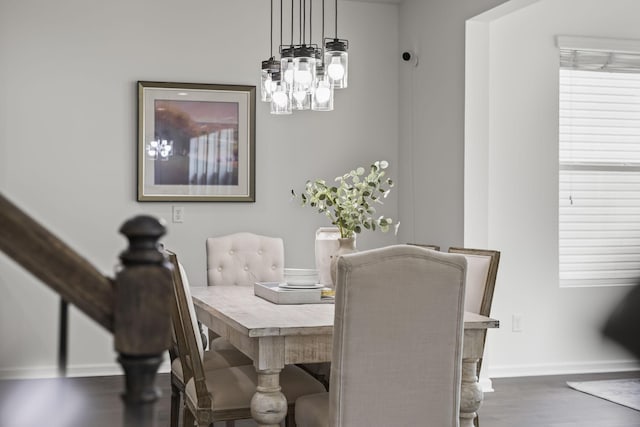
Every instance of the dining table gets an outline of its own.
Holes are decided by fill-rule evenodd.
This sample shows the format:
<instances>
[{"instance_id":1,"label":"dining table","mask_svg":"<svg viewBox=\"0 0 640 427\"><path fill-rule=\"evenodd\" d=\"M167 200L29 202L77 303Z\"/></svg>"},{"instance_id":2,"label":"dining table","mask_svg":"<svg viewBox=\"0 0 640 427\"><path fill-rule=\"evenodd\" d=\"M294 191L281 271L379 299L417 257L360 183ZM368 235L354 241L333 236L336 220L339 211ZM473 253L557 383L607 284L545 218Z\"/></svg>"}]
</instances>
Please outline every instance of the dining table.
<instances>
[{"instance_id":1,"label":"dining table","mask_svg":"<svg viewBox=\"0 0 640 427\"><path fill-rule=\"evenodd\" d=\"M334 313L334 303L294 304L275 304L255 295L252 286L206 286L191 288L197 318L202 324L228 341L253 360L258 378L256 391L251 401L251 415L260 427L275 427L286 416L287 400L280 390L279 373L288 364L331 362ZM483 398L483 392L478 382L477 366L483 352L486 329L499 327L499 320L465 311L461 385L460 416L460 427L472 427Z\"/></svg>"}]
</instances>

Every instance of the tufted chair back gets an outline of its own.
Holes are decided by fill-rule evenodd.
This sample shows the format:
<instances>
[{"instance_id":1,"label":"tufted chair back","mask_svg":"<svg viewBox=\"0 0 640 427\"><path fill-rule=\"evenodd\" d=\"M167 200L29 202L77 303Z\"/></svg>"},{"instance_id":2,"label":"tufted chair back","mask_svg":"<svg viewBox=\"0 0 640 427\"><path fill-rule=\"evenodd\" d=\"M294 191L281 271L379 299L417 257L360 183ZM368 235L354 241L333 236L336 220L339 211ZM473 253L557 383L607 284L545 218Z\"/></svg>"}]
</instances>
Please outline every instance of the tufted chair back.
<instances>
[{"instance_id":1,"label":"tufted chair back","mask_svg":"<svg viewBox=\"0 0 640 427\"><path fill-rule=\"evenodd\" d=\"M284 268L284 246L282 238L268 237L246 232L242 232L224 236L208 238L206 242L207 264L207 285L246 286L252 286L255 281L274 282L279 282L283 280Z\"/></svg>"}]
</instances>

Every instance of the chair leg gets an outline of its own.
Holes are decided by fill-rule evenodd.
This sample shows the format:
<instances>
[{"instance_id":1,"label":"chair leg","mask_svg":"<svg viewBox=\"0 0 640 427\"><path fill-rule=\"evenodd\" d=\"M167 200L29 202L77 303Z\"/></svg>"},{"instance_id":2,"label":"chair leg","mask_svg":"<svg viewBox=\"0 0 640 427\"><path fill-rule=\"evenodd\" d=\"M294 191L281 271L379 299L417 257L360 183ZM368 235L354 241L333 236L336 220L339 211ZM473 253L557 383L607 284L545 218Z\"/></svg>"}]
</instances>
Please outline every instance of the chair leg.
<instances>
[{"instance_id":1,"label":"chair leg","mask_svg":"<svg viewBox=\"0 0 640 427\"><path fill-rule=\"evenodd\" d=\"M296 427L295 418L295 410L293 404L288 407L286 418L285 416L285 427Z\"/></svg>"},{"instance_id":2,"label":"chair leg","mask_svg":"<svg viewBox=\"0 0 640 427\"><path fill-rule=\"evenodd\" d=\"M183 409L183 427L193 427L195 424L195 417L194 415L189 408L185 405Z\"/></svg>"},{"instance_id":3,"label":"chair leg","mask_svg":"<svg viewBox=\"0 0 640 427\"><path fill-rule=\"evenodd\" d=\"M321 363L297 364L298 368L299 367L309 374L322 383L328 392L330 384L330 380L331 362L323 362Z\"/></svg>"},{"instance_id":4,"label":"chair leg","mask_svg":"<svg viewBox=\"0 0 640 427\"><path fill-rule=\"evenodd\" d=\"M171 391L170 414L170 427L178 427L179 425L180 397L181 394L179 389L176 385L172 384L171 387Z\"/></svg>"},{"instance_id":5,"label":"chair leg","mask_svg":"<svg viewBox=\"0 0 640 427\"><path fill-rule=\"evenodd\" d=\"M200 333L203 344L203 348L206 349L208 348L208 344L214 339L210 337L212 333L209 330L209 334L205 333L205 329L200 321L197 322L198 327L197 332L199 332Z\"/></svg>"}]
</instances>

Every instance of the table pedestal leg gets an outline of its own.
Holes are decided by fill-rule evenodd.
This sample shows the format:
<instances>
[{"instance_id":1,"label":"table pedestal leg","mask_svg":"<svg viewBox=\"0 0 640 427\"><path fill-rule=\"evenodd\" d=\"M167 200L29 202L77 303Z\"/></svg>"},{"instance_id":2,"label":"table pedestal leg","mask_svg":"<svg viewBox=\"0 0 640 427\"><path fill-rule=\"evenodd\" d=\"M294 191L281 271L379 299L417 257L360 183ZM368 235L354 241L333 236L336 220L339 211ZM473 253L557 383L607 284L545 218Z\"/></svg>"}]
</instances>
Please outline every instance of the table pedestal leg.
<instances>
[{"instance_id":1,"label":"table pedestal leg","mask_svg":"<svg viewBox=\"0 0 640 427\"><path fill-rule=\"evenodd\" d=\"M462 359L462 366L461 390L460 413L460 427L474 427L474 419L478 416L476 412L479 408L483 399L483 392L478 383L477 370L477 364L479 359Z\"/></svg>"},{"instance_id":2,"label":"table pedestal leg","mask_svg":"<svg viewBox=\"0 0 640 427\"><path fill-rule=\"evenodd\" d=\"M258 385L256 391L251 401L251 412L253 419L257 422L260 427L279 427L281 421L285 418L287 411L287 401L281 390L279 383L279 376L280 370L261 370L257 372L258 374Z\"/></svg>"}]
</instances>

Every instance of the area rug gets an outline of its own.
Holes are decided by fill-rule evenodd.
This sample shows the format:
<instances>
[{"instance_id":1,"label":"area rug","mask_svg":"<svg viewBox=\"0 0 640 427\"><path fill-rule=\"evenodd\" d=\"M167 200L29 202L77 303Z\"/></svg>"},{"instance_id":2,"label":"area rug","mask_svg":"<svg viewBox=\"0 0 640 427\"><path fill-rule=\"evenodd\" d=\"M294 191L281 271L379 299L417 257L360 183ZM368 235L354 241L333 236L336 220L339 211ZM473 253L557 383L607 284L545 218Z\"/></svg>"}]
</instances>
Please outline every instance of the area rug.
<instances>
[{"instance_id":1,"label":"area rug","mask_svg":"<svg viewBox=\"0 0 640 427\"><path fill-rule=\"evenodd\" d=\"M567 382L568 386L576 390L634 409L640 411L640 377L633 379L604 380L596 381L574 382Z\"/></svg>"}]
</instances>

